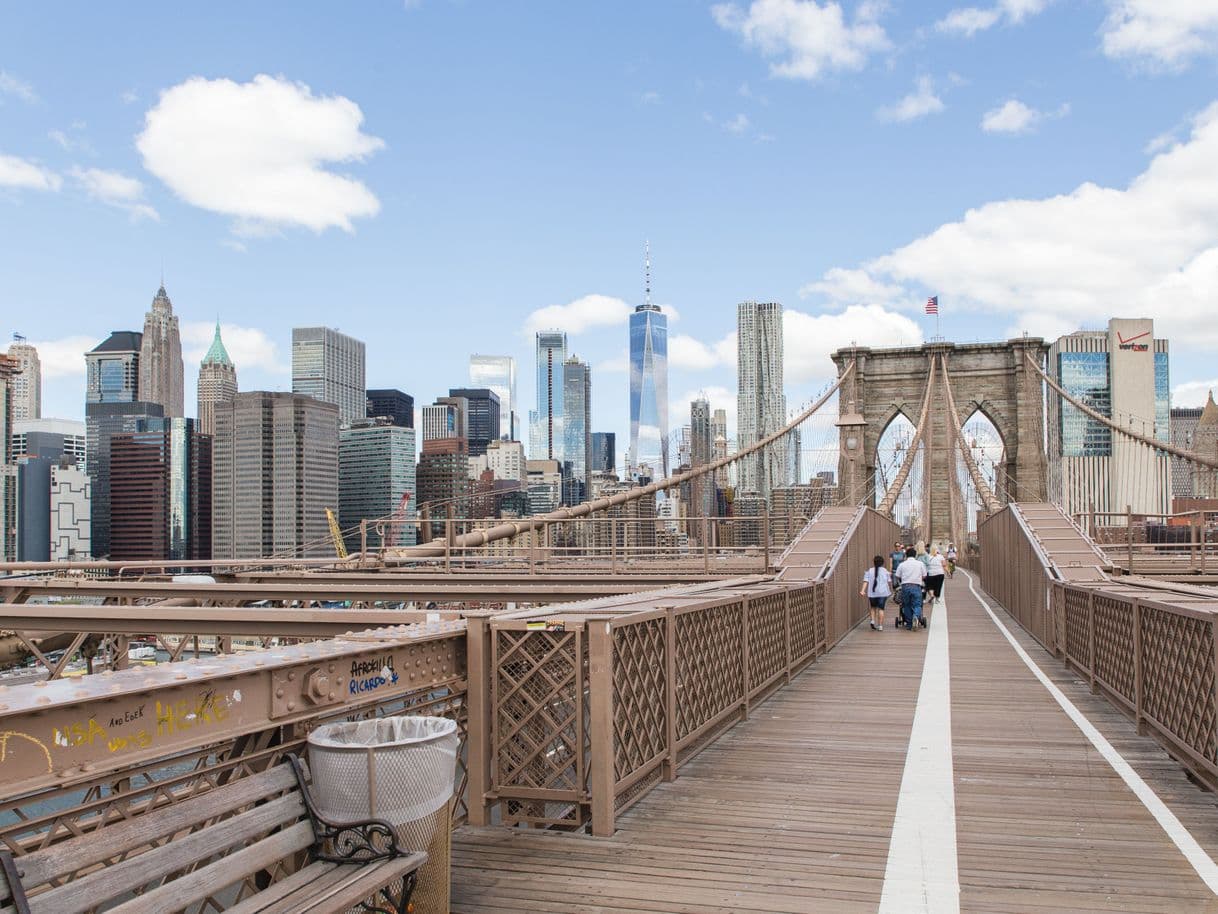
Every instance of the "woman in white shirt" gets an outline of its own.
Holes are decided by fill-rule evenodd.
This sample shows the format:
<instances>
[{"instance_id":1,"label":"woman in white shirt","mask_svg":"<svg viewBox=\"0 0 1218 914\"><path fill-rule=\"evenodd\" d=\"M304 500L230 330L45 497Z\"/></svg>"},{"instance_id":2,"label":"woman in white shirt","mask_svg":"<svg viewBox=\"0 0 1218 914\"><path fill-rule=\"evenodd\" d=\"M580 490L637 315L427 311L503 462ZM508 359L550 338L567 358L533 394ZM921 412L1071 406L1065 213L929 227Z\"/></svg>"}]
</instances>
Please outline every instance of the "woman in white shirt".
<instances>
[{"instance_id":1,"label":"woman in white shirt","mask_svg":"<svg viewBox=\"0 0 1218 914\"><path fill-rule=\"evenodd\" d=\"M882 631L884 622L884 608L885 604L892 594L891 575L884 566L884 558L878 555L873 558L873 566L866 571L863 577L863 586L860 591L860 595L868 598L870 605L870 626L872 630Z\"/></svg>"},{"instance_id":2,"label":"woman in white shirt","mask_svg":"<svg viewBox=\"0 0 1218 914\"><path fill-rule=\"evenodd\" d=\"M936 547L931 550L925 583L927 593L932 596L932 601L941 601L946 567L945 560Z\"/></svg>"}]
</instances>

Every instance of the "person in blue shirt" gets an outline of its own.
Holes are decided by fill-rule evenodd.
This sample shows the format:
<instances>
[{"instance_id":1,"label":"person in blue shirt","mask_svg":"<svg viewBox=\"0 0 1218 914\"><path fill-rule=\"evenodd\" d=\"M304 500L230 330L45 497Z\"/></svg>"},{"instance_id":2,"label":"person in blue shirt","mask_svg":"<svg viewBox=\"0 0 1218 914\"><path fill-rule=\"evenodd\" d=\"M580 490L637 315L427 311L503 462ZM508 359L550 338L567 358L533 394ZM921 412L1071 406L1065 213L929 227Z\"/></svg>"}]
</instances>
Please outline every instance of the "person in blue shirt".
<instances>
[{"instance_id":1,"label":"person in blue shirt","mask_svg":"<svg viewBox=\"0 0 1218 914\"><path fill-rule=\"evenodd\" d=\"M892 594L891 574L884 566L884 558L877 554L873 559L873 566L866 571L863 577L863 584L859 594L868 598L870 605L870 626L872 630L883 631L884 623L884 606Z\"/></svg>"}]
</instances>

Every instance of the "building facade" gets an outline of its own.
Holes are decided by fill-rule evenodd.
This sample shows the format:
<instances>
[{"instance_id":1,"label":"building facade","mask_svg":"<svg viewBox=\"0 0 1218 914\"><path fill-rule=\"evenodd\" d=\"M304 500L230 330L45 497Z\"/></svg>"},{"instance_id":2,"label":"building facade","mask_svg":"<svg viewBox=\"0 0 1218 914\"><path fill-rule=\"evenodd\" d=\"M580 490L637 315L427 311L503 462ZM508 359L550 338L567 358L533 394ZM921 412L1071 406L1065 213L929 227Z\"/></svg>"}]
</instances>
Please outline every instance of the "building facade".
<instances>
[{"instance_id":1,"label":"building facade","mask_svg":"<svg viewBox=\"0 0 1218 914\"><path fill-rule=\"evenodd\" d=\"M1194 434L1197 424L1203 413L1203 407L1172 407L1170 413L1170 432L1172 445L1190 451L1194 448ZM1190 498L1195 496L1193 482L1194 476L1192 463L1181 457L1172 456L1170 460L1171 464L1171 494L1173 498Z\"/></svg>"},{"instance_id":2,"label":"building facade","mask_svg":"<svg viewBox=\"0 0 1218 914\"><path fill-rule=\"evenodd\" d=\"M37 349L22 337L15 334L13 343L9 346L8 357L16 362L16 371L10 380L12 395L12 417L15 422L41 418L41 367Z\"/></svg>"},{"instance_id":3,"label":"building facade","mask_svg":"<svg viewBox=\"0 0 1218 914\"><path fill-rule=\"evenodd\" d=\"M785 423L785 398L783 391L783 314L780 303L745 302L738 305L738 450L742 450L783 427ZM788 461L785 443L779 441L759 453L741 460L738 471L738 488L743 493L756 494L768 499L772 487L787 484Z\"/></svg>"},{"instance_id":4,"label":"building facade","mask_svg":"<svg viewBox=\"0 0 1218 914\"><path fill-rule=\"evenodd\" d=\"M110 491L111 501L110 558L116 561L178 560L207 560L211 558L212 438L197 433L194 419L170 417L139 420L135 432L112 435L110 447Z\"/></svg>"},{"instance_id":5,"label":"building facade","mask_svg":"<svg viewBox=\"0 0 1218 914\"><path fill-rule=\"evenodd\" d=\"M1146 319L1110 319L1107 331L1080 331L1058 339L1048 350L1049 374L1071 395L1104 416L1136 433L1170 442L1170 394L1168 341L1153 337L1153 322ZM1049 496L1069 514L1091 511L1104 512L1166 513L1170 506L1170 465L1167 457L1114 432L1055 395L1048 398Z\"/></svg>"},{"instance_id":6,"label":"building facade","mask_svg":"<svg viewBox=\"0 0 1218 914\"><path fill-rule=\"evenodd\" d=\"M574 356L565 361L563 368L564 385L563 390L564 436L562 471L564 479L563 503L569 505L578 504L585 500L591 459L591 422L592 382L590 365Z\"/></svg>"},{"instance_id":7,"label":"building facade","mask_svg":"<svg viewBox=\"0 0 1218 914\"><path fill-rule=\"evenodd\" d=\"M645 303L636 307L629 319L629 355L630 437L628 457L628 474L643 463L653 467L665 478L669 473L668 434L667 319L658 306L651 304L649 290Z\"/></svg>"},{"instance_id":8,"label":"building facade","mask_svg":"<svg viewBox=\"0 0 1218 914\"><path fill-rule=\"evenodd\" d=\"M704 397L691 402L690 443L690 468L695 469L710 463L713 458L712 414L709 402ZM712 517L715 512L715 480L713 472L691 480L690 495L688 510L691 517Z\"/></svg>"},{"instance_id":9,"label":"building facade","mask_svg":"<svg viewBox=\"0 0 1218 914\"><path fill-rule=\"evenodd\" d=\"M516 385L516 363L514 358L509 356L487 355L474 354L470 356L469 371L470 386L474 388L489 388L495 392L500 401L500 422L501 436L508 440L516 440L522 432L517 412Z\"/></svg>"},{"instance_id":10,"label":"building facade","mask_svg":"<svg viewBox=\"0 0 1218 914\"><path fill-rule=\"evenodd\" d=\"M16 462L17 500L16 525L16 560L21 561L84 561L91 558L90 497L88 476L68 457L23 457Z\"/></svg>"},{"instance_id":11,"label":"building facade","mask_svg":"<svg viewBox=\"0 0 1218 914\"><path fill-rule=\"evenodd\" d=\"M502 405L498 394L490 388L457 388L449 390L449 397L465 401L465 436L468 440L470 456L485 456L489 442L501 439L502 415Z\"/></svg>"},{"instance_id":12,"label":"building facade","mask_svg":"<svg viewBox=\"0 0 1218 914\"><path fill-rule=\"evenodd\" d=\"M339 412L336 405L297 394L259 391L238 394L231 402L217 405L213 465L213 557L219 559L261 557L275 555L317 557L333 555L325 511L339 506L338 477Z\"/></svg>"},{"instance_id":13,"label":"building facade","mask_svg":"<svg viewBox=\"0 0 1218 914\"><path fill-rule=\"evenodd\" d=\"M345 533L348 550L357 551L361 544L360 522L367 520L367 548L376 550L383 545L382 531L389 532L388 518L393 518L396 529L396 546L413 545L415 541L414 517L417 497L415 451L415 429L394 424L388 417L362 420L341 428L339 434L339 523ZM395 515L404 495L410 495L399 525Z\"/></svg>"},{"instance_id":14,"label":"building facade","mask_svg":"<svg viewBox=\"0 0 1218 914\"><path fill-rule=\"evenodd\" d=\"M16 460L26 456L56 458L63 456L72 457L78 469L85 470L87 451L86 424L78 421L48 418L15 420L12 425L11 444L12 459Z\"/></svg>"},{"instance_id":15,"label":"building facade","mask_svg":"<svg viewBox=\"0 0 1218 914\"><path fill-rule=\"evenodd\" d=\"M235 367L222 341L220 324L217 319L213 340L200 365L197 387L197 424L199 433L211 436L215 435L215 408L218 403L230 402L238 392L238 381Z\"/></svg>"},{"instance_id":16,"label":"building facade","mask_svg":"<svg viewBox=\"0 0 1218 914\"><path fill-rule=\"evenodd\" d=\"M416 478L420 511L426 510L433 523L424 526L424 541L444 535L446 519L451 505L454 518L469 517L469 499L475 487L469 475L467 442L462 438L454 438L425 440L416 470Z\"/></svg>"},{"instance_id":17,"label":"building facade","mask_svg":"<svg viewBox=\"0 0 1218 914\"><path fill-rule=\"evenodd\" d=\"M12 463L12 437L13 391L11 381L19 370L18 361L0 353L0 561L11 561L16 557L17 501L17 469Z\"/></svg>"},{"instance_id":18,"label":"building facade","mask_svg":"<svg viewBox=\"0 0 1218 914\"><path fill-rule=\"evenodd\" d=\"M536 409L530 412L530 459L555 460L561 463L563 459L564 431L564 417L563 410L564 390L563 367L567 357L567 339L565 333L558 331L545 331L536 333L535 342L536 368Z\"/></svg>"},{"instance_id":19,"label":"building facade","mask_svg":"<svg viewBox=\"0 0 1218 914\"><path fill-rule=\"evenodd\" d=\"M184 365L182 356L178 316L174 315L171 302L162 284L155 295L150 310L146 313L141 343L139 365L139 384L140 398L147 402L161 404L165 417L184 417Z\"/></svg>"},{"instance_id":20,"label":"building facade","mask_svg":"<svg viewBox=\"0 0 1218 914\"><path fill-rule=\"evenodd\" d=\"M591 438L591 450L590 469L592 473L611 474L616 474L616 434L611 432L593 432Z\"/></svg>"},{"instance_id":21,"label":"building facade","mask_svg":"<svg viewBox=\"0 0 1218 914\"><path fill-rule=\"evenodd\" d=\"M365 343L328 327L308 327L292 329L292 392L338 406L340 422L347 423L366 417L367 403L365 376Z\"/></svg>"},{"instance_id":22,"label":"building facade","mask_svg":"<svg viewBox=\"0 0 1218 914\"><path fill-rule=\"evenodd\" d=\"M437 440L462 437L460 433L463 426L460 408L457 403L444 403L439 402L423 407L421 411L422 441Z\"/></svg>"},{"instance_id":23,"label":"building facade","mask_svg":"<svg viewBox=\"0 0 1218 914\"><path fill-rule=\"evenodd\" d=\"M526 461L523 445L517 441L499 441L490 443L486 452L487 467L493 474L496 480L520 484L524 482Z\"/></svg>"},{"instance_id":24,"label":"building facade","mask_svg":"<svg viewBox=\"0 0 1218 914\"><path fill-rule=\"evenodd\" d=\"M412 396L396 389L375 389L366 391L366 418L388 418L393 425L414 430L414 400Z\"/></svg>"}]
</instances>

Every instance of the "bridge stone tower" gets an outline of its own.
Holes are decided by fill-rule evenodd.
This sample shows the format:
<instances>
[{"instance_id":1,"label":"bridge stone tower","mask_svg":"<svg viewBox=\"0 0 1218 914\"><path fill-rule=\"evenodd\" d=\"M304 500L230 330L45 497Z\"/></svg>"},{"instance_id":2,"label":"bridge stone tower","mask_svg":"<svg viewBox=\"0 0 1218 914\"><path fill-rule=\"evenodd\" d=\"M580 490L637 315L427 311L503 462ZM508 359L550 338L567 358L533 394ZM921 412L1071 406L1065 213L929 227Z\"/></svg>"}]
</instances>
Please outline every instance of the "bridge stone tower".
<instances>
[{"instance_id":1,"label":"bridge stone tower","mask_svg":"<svg viewBox=\"0 0 1218 914\"><path fill-rule=\"evenodd\" d=\"M935 342L916 347L885 349L852 346L832 354L839 376L853 358L857 369L839 392L840 459L838 476L844 499L863 503L874 490L877 449L882 434L897 415L902 414L917 426L934 356L942 354L959 416L963 423L978 410L997 428L1004 446L1004 463L998 478L999 497L1015 501L1046 501L1047 483L1042 382L1034 369L1027 364L1025 354L1041 365L1049 350L1043 339L1029 337L1002 342L970 344ZM928 460L924 463L930 543L945 543L958 535L961 504L955 473L955 447L941 373L931 400L924 437Z\"/></svg>"}]
</instances>

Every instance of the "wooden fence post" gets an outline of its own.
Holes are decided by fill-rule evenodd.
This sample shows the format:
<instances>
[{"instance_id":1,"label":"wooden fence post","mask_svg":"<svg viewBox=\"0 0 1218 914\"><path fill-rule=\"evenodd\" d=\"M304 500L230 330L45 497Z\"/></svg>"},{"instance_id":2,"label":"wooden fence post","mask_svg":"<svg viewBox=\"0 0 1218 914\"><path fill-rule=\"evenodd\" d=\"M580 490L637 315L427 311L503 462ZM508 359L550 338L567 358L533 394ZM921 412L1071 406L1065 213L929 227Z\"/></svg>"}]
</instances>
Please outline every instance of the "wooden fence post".
<instances>
[{"instance_id":1,"label":"wooden fence post","mask_svg":"<svg viewBox=\"0 0 1218 914\"><path fill-rule=\"evenodd\" d=\"M601 837L611 837L615 830L615 769L612 654L612 628L609 620L590 620L587 624L589 639L589 694L591 725L590 737L591 759L589 774L592 814L592 834Z\"/></svg>"},{"instance_id":2,"label":"wooden fence post","mask_svg":"<svg viewBox=\"0 0 1218 914\"><path fill-rule=\"evenodd\" d=\"M1146 729L1142 715L1144 688L1144 673L1142 660L1141 637L1141 600L1134 597L1132 622L1133 626L1134 682L1135 723L1138 733L1145 735Z\"/></svg>"},{"instance_id":3,"label":"wooden fence post","mask_svg":"<svg viewBox=\"0 0 1218 914\"><path fill-rule=\"evenodd\" d=\"M1089 592L1087 606L1088 667L1089 683L1091 692L1096 693L1095 672L1095 622L1094 603L1095 599L1094 592Z\"/></svg>"},{"instance_id":4,"label":"wooden fence post","mask_svg":"<svg viewBox=\"0 0 1218 914\"><path fill-rule=\"evenodd\" d=\"M467 622L467 695L468 710L467 733L467 800L468 818L471 825L482 826L490 824L491 804L486 799L491 787L492 755L491 722L494 711L491 706L490 681L491 676L489 643L490 631L489 620L484 617L468 617Z\"/></svg>"},{"instance_id":5,"label":"wooden fence post","mask_svg":"<svg viewBox=\"0 0 1218 914\"><path fill-rule=\"evenodd\" d=\"M666 636L665 640L666 648L666 735L667 755L663 772L664 780L671 781L676 779L678 770L677 731L677 713L676 654L677 650L676 633L676 618L673 606L664 606L665 614Z\"/></svg>"},{"instance_id":6,"label":"wooden fence post","mask_svg":"<svg viewBox=\"0 0 1218 914\"><path fill-rule=\"evenodd\" d=\"M750 671L750 658L749 631L750 627L749 612L749 599L745 596L742 600L741 616L742 620L742 675L741 720L747 720L749 715Z\"/></svg>"}]
</instances>

